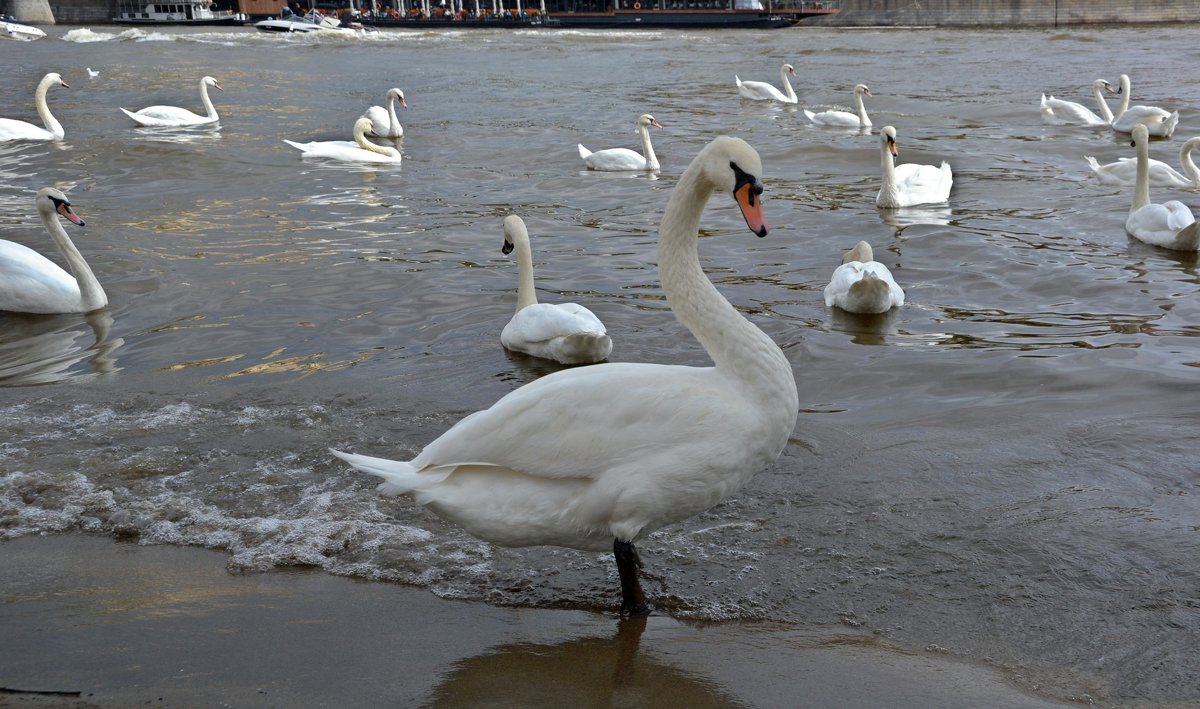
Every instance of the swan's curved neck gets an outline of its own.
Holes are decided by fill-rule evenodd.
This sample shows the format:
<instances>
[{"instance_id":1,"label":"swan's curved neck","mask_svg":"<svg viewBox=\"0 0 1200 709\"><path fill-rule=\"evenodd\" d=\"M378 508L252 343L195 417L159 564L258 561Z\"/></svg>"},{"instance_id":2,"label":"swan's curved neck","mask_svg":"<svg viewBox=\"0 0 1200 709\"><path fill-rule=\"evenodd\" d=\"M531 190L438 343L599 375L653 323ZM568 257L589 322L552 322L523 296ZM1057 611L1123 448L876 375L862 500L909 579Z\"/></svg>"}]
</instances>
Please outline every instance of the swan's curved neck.
<instances>
[{"instance_id":1,"label":"swan's curved neck","mask_svg":"<svg viewBox=\"0 0 1200 709\"><path fill-rule=\"evenodd\" d=\"M49 132L50 132L59 140L63 139L65 135L64 128L51 113L47 101L47 94L50 87L56 83L54 79L44 79L38 86L35 95L35 104L37 112Z\"/></svg>"},{"instance_id":2,"label":"swan's curved neck","mask_svg":"<svg viewBox=\"0 0 1200 709\"><path fill-rule=\"evenodd\" d=\"M365 131L358 131L356 130L354 134L355 143L362 149L371 152L391 157L395 157L399 153L395 149L377 145L367 140L365 135Z\"/></svg>"},{"instance_id":3,"label":"swan's curved neck","mask_svg":"<svg viewBox=\"0 0 1200 709\"><path fill-rule=\"evenodd\" d=\"M1102 86L1099 84L1094 86L1094 94L1101 116L1106 122L1110 123L1114 120L1114 116L1103 95Z\"/></svg>"},{"instance_id":4,"label":"swan's curved neck","mask_svg":"<svg viewBox=\"0 0 1200 709\"><path fill-rule=\"evenodd\" d=\"M84 258L71 240L54 213L39 209L45 227L66 261L69 269L76 279L80 291L82 308L86 313L103 307L109 303L105 292Z\"/></svg>"},{"instance_id":5,"label":"swan's curved neck","mask_svg":"<svg viewBox=\"0 0 1200 709\"><path fill-rule=\"evenodd\" d=\"M1182 145L1180 151L1180 161L1184 171L1192 182L1193 187L1200 186L1200 169L1193 160L1191 154L1194 149L1200 145L1200 138L1191 138Z\"/></svg>"},{"instance_id":6,"label":"swan's curved neck","mask_svg":"<svg viewBox=\"0 0 1200 709\"><path fill-rule=\"evenodd\" d=\"M389 95L388 99L387 108L389 119L389 134L394 136L398 134L400 130L400 122L396 110L396 99L394 95Z\"/></svg>"},{"instance_id":7,"label":"swan's curved neck","mask_svg":"<svg viewBox=\"0 0 1200 709\"><path fill-rule=\"evenodd\" d=\"M890 205L894 204L896 190L894 157L890 152L886 143L881 140L881 173L882 179L881 194L885 195L883 201L885 205Z\"/></svg>"},{"instance_id":8,"label":"swan's curved neck","mask_svg":"<svg viewBox=\"0 0 1200 709\"><path fill-rule=\"evenodd\" d=\"M781 82L784 88L784 92L790 102L798 102L798 97L790 83L789 76L787 69L781 68Z\"/></svg>"},{"instance_id":9,"label":"swan's curved neck","mask_svg":"<svg viewBox=\"0 0 1200 709\"><path fill-rule=\"evenodd\" d=\"M1128 76L1122 75L1120 82L1121 99L1114 120L1122 115L1128 110L1131 100L1131 91Z\"/></svg>"},{"instance_id":10,"label":"swan's curved neck","mask_svg":"<svg viewBox=\"0 0 1200 709\"><path fill-rule=\"evenodd\" d=\"M1150 203L1149 190L1149 160L1148 141L1138 141L1136 148L1136 177L1131 212L1138 210Z\"/></svg>"},{"instance_id":11,"label":"swan's curved neck","mask_svg":"<svg viewBox=\"0 0 1200 709\"><path fill-rule=\"evenodd\" d=\"M533 273L533 267L530 242L527 235L523 236L518 235L513 237L518 269L518 290L516 308L517 312L530 305L537 304Z\"/></svg>"},{"instance_id":12,"label":"swan's curved neck","mask_svg":"<svg viewBox=\"0 0 1200 709\"><path fill-rule=\"evenodd\" d=\"M866 113L864 102L863 94L859 92L855 92L855 102L860 125L870 125L870 121Z\"/></svg>"},{"instance_id":13,"label":"swan's curved neck","mask_svg":"<svg viewBox=\"0 0 1200 709\"><path fill-rule=\"evenodd\" d=\"M689 169L680 179L671 196L663 217L658 246L659 269L663 289L672 310L681 323L694 335L712 359L718 371L754 388L756 394L773 399L791 394L791 402L783 405L794 407L796 392L791 367L778 346L763 332L740 314L720 293L703 272L698 255L698 231L704 206L713 192L712 185L702 183L698 170ZM781 390L780 383L785 378L791 385Z\"/></svg>"},{"instance_id":14,"label":"swan's curved neck","mask_svg":"<svg viewBox=\"0 0 1200 709\"><path fill-rule=\"evenodd\" d=\"M639 124L638 129L642 153L647 163L646 168L652 170L660 169L660 165L652 145L648 126L643 124Z\"/></svg>"},{"instance_id":15,"label":"swan's curved neck","mask_svg":"<svg viewBox=\"0 0 1200 709\"><path fill-rule=\"evenodd\" d=\"M200 91L202 103L206 111L207 117L213 120L219 119L216 109L209 96L208 89L208 84L202 80L200 84Z\"/></svg>"}]
</instances>

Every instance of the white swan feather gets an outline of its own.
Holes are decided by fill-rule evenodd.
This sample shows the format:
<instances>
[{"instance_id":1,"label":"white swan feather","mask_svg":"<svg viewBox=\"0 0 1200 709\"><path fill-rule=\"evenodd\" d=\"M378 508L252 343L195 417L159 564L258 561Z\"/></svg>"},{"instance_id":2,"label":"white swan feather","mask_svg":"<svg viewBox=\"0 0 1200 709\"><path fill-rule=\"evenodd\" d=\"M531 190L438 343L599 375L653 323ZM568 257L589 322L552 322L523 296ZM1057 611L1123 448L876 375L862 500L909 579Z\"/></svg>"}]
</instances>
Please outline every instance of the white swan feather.
<instances>
[{"instance_id":1,"label":"white swan feather","mask_svg":"<svg viewBox=\"0 0 1200 709\"><path fill-rule=\"evenodd\" d=\"M880 132L880 143L882 182L875 202L879 208L895 208L926 204L934 204L948 201L953 182L952 169L944 160L938 168L932 165L908 163L898 165L894 164L894 156L898 154L895 127L885 126Z\"/></svg>"},{"instance_id":2,"label":"white swan feather","mask_svg":"<svg viewBox=\"0 0 1200 709\"><path fill-rule=\"evenodd\" d=\"M397 116L395 107L397 103L404 108L408 107L403 90L397 88L387 90L385 103L386 107L375 105L369 107L363 115L371 120L372 125L371 134L377 137L395 139L403 137L404 129Z\"/></svg>"},{"instance_id":3,"label":"white swan feather","mask_svg":"<svg viewBox=\"0 0 1200 709\"><path fill-rule=\"evenodd\" d=\"M788 76L797 76L793 65L785 63L780 68L781 85L785 87L783 91L766 82L758 81L743 81L735 74L735 80L736 86L741 97L753 100L770 100L790 104L798 104L798 98L789 80Z\"/></svg>"},{"instance_id":4,"label":"white swan feather","mask_svg":"<svg viewBox=\"0 0 1200 709\"><path fill-rule=\"evenodd\" d=\"M854 87L853 98L855 109L854 113L838 110L829 110L815 113L804 108L804 112L811 122L819 125L835 127L870 127L872 123L867 114L864 103L864 96L873 96L865 84L859 84Z\"/></svg>"},{"instance_id":5,"label":"white swan feather","mask_svg":"<svg viewBox=\"0 0 1200 709\"><path fill-rule=\"evenodd\" d=\"M203 116L184 108L170 105L156 105L144 108L134 112L121 108L119 109L142 127L180 127L204 125L219 122L219 116L208 94L209 86L224 91L216 79L210 76L203 76L198 84L202 103L206 112Z\"/></svg>"},{"instance_id":6,"label":"white swan feather","mask_svg":"<svg viewBox=\"0 0 1200 709\"><path fill-rule=\"evenodd\" d=\"M636 126L642 151L640 154L627 148L614 148L592 152L581 144L577 146L579 154L588 169L602 171L629 171L658 170L660 165L650 140L649 127L663 128L663 126L651 114L643 114L637 119Z\"/></svg>"},{"instance_id":7,"label":"white swan feather","mask_svg":"<svg viewBox=\"0 0 1200 709\"><path fill-rule=\"evenodd\" d=\"M301 151L304 157L317 157L349 162L390 163L399 163L403 160L401 153L393 147L375 145L364 137L371 129L371 120L365 116L359 116L353 127L354 141L318 141L302 143L284 139L283 142Z\"/></svg>"},{"instance_id":8,"label":"white swan feather","mask_svg":"<svg viewBox=\"0 0 1200 709\"><path fill-rule=\"evenodd\" d=\"M0 141L21 140L52 141L62 140L65 136L64 127L51 113L47 103L47 91L53 86L70 87L58 73L51 72L44 75L35 90L35 108L45 127L40 127L31 123L14 119L0 118Z\"/></svg>"},{"instance_id":9,"label":"white swan feather","mask_svg":"<svg viewBox=\"0 0 1200 709\"><path fill-rule=\"evenodd\" d=\"M1115 117L1112 121L1112 129L1119 133L1131 133L1135 125L1145 125L1150 136L1171 138L1179 120L1179 111L1171 111L1155 106L1138 105L1130 106L1131 97L1130 80L1128 75L1122 74L1119 79L1119 92L1123 95Z\"/></svg>"},{"instance_id":10,"label":"white swan feather","mask_svg":"<svg viewBox=\"0 0 1200 709\"><path fill-rule=\"evenodd\" d=\"M1051 95L1042 94L1040 104L1041 114L1044 122L1053 125L1079 125L1093 127L1108 127L1113 119L1113 115L1105 100L1103 91L1114 92L1109 82L1103 79L1093 80L1093 94L1102 115L1098 115L1080 103L1058 99Z\"/></svg>"},{"instance_id":11,"label":"white swan feather","mask_svg":"<svg viewBox=\"0 0 1200 709\"><path fill-rule=\"evenodd\" d=\"M824 289L825 305L837 307L850 312L865 314L879 314L904 304L905 294L885 265L874 260L872 249L867 242L861 241L843 256L842 262L833 272L830 282Z\"/></svg>"},{"instance_id":12,"label":"white swan feather","mask_svg":"<svg viewBox=\"0 0 1200 709\"><path fill-rule=\"evenodd\" d=\"M1136 153L1137 174L1130 211L1125 226L1128 234L1146 243L1174 250L1187 251L1200 250L1200 229L1191 210L1181 202L1173 200L1162 203L1151 203L1149 193L1149 159L1148 154L1149 132L1145 125L1136 125L1131 131Z\"/></svg>"},{"instance_id":13,"label":"white swan feather","mask_svg":"<svg viewBox=\"0 0 1200 709\"><path fill-rule=\"evenodd\" d=\"M1200 145L1200 137L1193 137L1185 142L1180 149L1180 163L1183 168L1182 173L1166 163L1155 159L1148 159L1148 176L1150 187L1191 188L1200 187L1200 168L1195 163L1191 155L1192 151ZM1090 168L1102 184L1121 186L1131 186L1136 184L1137 161L1136 157L1123 157L1113 162L1102 165L1092 156L1084 156Z\"/></svg>"}]
</instances>

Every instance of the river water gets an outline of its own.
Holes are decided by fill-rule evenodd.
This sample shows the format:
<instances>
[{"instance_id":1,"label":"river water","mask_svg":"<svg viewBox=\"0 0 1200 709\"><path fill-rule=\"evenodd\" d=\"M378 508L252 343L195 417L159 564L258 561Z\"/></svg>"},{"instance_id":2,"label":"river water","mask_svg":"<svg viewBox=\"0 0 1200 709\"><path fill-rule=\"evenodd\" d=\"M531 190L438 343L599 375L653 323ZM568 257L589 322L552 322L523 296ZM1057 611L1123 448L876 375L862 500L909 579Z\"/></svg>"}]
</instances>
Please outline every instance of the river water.
<instances>
[{"instance_id":1,"label":"river water","mask_svg":"<svg viewBox=\"0 0 1200 709\"><path fill-rule=\"evenodd\" d=\"M982 31L906 30L381 32L353 39L266 36L244 28L199 32L57 27L41 42L0 45L0 115L34 121L33 89L44 72L59 71L72 87L50 90L50 107L67 132L61 144L0 143L0 237L49 250L31 195L46 184L66 189L88 226L68 228L110 295L109 309L86 317L0 316L0 537L61 532L228 550L231 570L255 572L303 564L358 578L414 584L446 598L612 612L618 600L609 556L546 548L503 550L475 540L407 501L380 499L371 480L329 457L327 446L404 459L464 415L557 367L502 350L498 336L515 303L516 265L500 253L502 216L521 213L531 230L541 298L583 302L608 325L615 360L706 364L706 355L672 317L657 286L655 242L659 217L676 178L701 146L721 132L745 137L764 157L768 238L750 236L730 200L716 200L707 212L700 254L719 289L782 346L795 367L802 413L784 456L728 502L641 542L648 593L660 612L687 619L761 621L881 637L902 646L987 663L1044 696L1116 704L1185 704L1200 696L1200 513L1197 509L1200 288L1196 257L1138 244L1123 233L1129 193L1090 179L1083 155L1109 162L1133 151L1109 132L1041 124L1040 93L1090 103L1091 80L1131 74L1135 101L1180 109L1178 137L1151 145L1151 156L1176 164L1178 144L1200 130L1200 84L1190 28ZM951 162L956 183L948 207L881 215L873 205L879 172L877 137L810 126L798 108L739 100L732 77L777 81L780 63L795 63L801 107L846 106L854 83L868 83L873 123L897 126L901 161ZM347 139L353 119L394 85L407 93L403 166L358 167L304 160L281 140ZM844 251L865 238L907 291L907 305L885 318L856 318L825 308L821 291ZM138 129L117 110L164 102L200 109L196 85L205 73L219 79L220 128L166 132ZM663 167L658 177L585 172L575 148L636 147L633 122L648 111L665 126L652 134ZM1197 194L1157 189L1154 196L1200 206Z\"/></svg>"}]
</instances>

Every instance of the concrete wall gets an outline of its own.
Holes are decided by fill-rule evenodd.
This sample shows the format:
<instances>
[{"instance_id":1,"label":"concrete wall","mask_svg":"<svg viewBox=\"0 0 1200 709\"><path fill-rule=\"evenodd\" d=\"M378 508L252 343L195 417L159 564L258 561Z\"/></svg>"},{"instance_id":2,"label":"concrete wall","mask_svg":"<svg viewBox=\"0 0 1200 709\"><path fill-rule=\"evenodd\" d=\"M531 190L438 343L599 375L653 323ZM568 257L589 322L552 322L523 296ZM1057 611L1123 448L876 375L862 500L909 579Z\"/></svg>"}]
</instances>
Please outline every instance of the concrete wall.
<instances>
[{"instance_id":1,"label":"concrete wall","mask_svg":"<svg viewBox=\"0 0 1200 709\"><path fill-rule=\"evenodd\" d=\"M56 21L63 24L90 24L109 23L115 15L113 8L108 0L48 0Z\"/></svg>"},{"instance_id":2,"label":"concrete wall","mask_svg":"<svg viewBox=\"0 0 1200 709\"><path fill-rule=\"evenodd\" d=\"M1085 24L1108 24L1149 23L1200 20L1200 0L840 0L841 12L837 15L806 20L804 25L834 25L853 26L876 25L1000 26L1055 26Z\"/></svg>"},{"instance_id":3,"label":"concrete wall","mask_svg":"<svg viewBox=\"0 0 1200 709\"><path fill-rule=\"evenodd\" d=\"M55 24L55 19L47 0L7 0L7 3L0 3L3 14L8 14L19 20L33 24L44 24L51 25Z\"/></svg>"}]
</instances>

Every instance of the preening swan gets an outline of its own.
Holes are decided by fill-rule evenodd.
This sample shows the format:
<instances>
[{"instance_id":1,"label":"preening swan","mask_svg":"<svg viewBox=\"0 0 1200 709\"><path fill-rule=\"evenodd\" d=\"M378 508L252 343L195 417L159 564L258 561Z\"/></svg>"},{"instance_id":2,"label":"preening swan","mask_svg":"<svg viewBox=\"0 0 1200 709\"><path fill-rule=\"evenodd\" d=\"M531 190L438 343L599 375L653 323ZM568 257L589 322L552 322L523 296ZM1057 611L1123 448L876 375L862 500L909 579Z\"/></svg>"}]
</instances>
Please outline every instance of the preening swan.
<instances>
[{"instance_id":1,"label":"preening swan","mask_svg":"<svg viewBox=\"0 0 1200 709\"><path fill-rule=\"evenodd\" d=\"M652 147L648 127L662 128L663 127L651 114L642 114L636 122L642 153L640 154L625 148L608 149L592 152L579 143L578 148L579 154L589 169L607 171L659 170L660 164Z\"/></svg>"},{"instance_id":2,"label":"preening swan","mask_svg":"<svg viewBox=\"0 0 1200 709\"><path fill-rule=\"evenodd\" d=\"M586 364L603 361L612 351L612 343L602 322L588 309L575 303L538 303L535 290L530 242L527 229L522 219L516 215L509 215L503 222L504 237L503 254L511 254L515 248L519 274L516 312L503 329L501 336L502 345L509 349L566 364Z\"/></svg>"},{"instance_id":3,"label":"preening swan","mask_svg":"<svg viewBox=\"0 0 1200 709\"><path fill-rule=\"evenodd\" d=\"M843 256L842 264L837 267L824 291L826 306L834 306L850 312L866 314L879 314L904 304L905 293L896 282L885 265L873 260L873 253L869 243L861 241Z\"/></svg>"},{"instance_id":4,"label":"preening swan","mask_svg":"<svg viewBox=\"0 0 1200 709\"><path fill-rule=\"evenodd\" d=\"M371 128L371 120L365 116L360 116L353 126L354 141L318 141L306 143L299 143L285 139L282 141L301 151L304 157L318 157L352 162L399 163L403 160L401 154L396 148L375 145L366 139L366 134Z\"/></svg>"},{"instance_id":5,"label":"preening swan","mask_svg":"<svg viewBox=\"0 0 1200 709\"><path fill-rule=\"evenodd\" d=\"M1185 142L1180 149L1180 163L1183 168L1183 174L1164 162L1153 159L1148 160L1148 179L1150 186L1160 187L1189 188L1200 187L1200 168L1196 165L1191 156L1192 151L1200 145L1200 137L1194 137ZM1121 158L1114 162L1102 165L1092 156L1085 156L1085 159L1102 184L1126 186L1136 185L1137 159L1128 157Z\"/></svg>"},{"instance_id":6,"label":"preening swan","mask_svg":"<svg viewBox=\"0 0 1200 709\"><path fill-rule=\"evenodd\" d=\"M1109 82L1103 79L1096 79L1093 83L1093 94L1102 115L1098 115L1079 103L1062 100L1042 94L1041 101L1041 115L1045 123L1055 125L1079 125L1095 127L1108 127L1113 119L1113 115L1105 100L1103 91L1114 92Z\"/></svg>"},{"instance_id":7,"label":"preening swan","mask_svg":"<svg viewBox=\"0 0 1200 709\"><path fill-rule=\"evenodd\" d=\"M895 165L894 156L898 154L895 127L885 126L880 132L880 145L882 176L882 184L876 199L877 206L883 208L894 208L939 203L948 201L953 181L951 168L944 160L940 167L929 165L907 163Z\"/></svg>"},{"instance_id":8,"label":"preening swan","mask_svg":"<svg viewBox=\"0 0 1200 709\"><path fill-rule=\"evenodd\" d=\"M1129 76L1123 73L1119 78L1119 92L1123 95L1116 115L1112 122L1113 130L1122 133L1130 133L1135 125L1142 124L1146 125L1150 136L1167 137L1171 136L1179 120L1178 111L1171 112L1159 107L1142 105L1130 106L1131 97Z\"/></svg>"},{"instance_id":9,"label":"preening swan","mask_svg":"<svg viewBox=\"0 0 1200 709\"><path fill-rule=\"evenodd\" d=\"M28 122L12 119L0 118L0 141L19 140L62 140L65 135L63 127L50 112L46 99L49 88L55 86L69 87L59 74L51 72L45 75L38 84L35 94L35 108L45 127L45 129Z\"/></svg>"},{"instance_id":10,"label":"preening swan","mask_svg":"<svg viewBox=\"0 0 1200 709\"><path fill-rule=\"evenodd\" d=\"M208 93L208 87L212 86L218 90L223 91L216 79L210 76L204 76L199 83L200 95L206 114L200 115L181 107L166 105L158 105L147 107L135 112L122 108L119 109L142 127L179 127L203 125L215 123L220 119Z\"/></svg>"},{"instance_id":11,"label":"preening swan","mask_svg":"<svg viewBox=\"0 0 1200 709\"><path fill-rule=\"evenodd\" d=\"M403 91L398 88L391 88L386 94L386 108L375 105L368 108L363 115L371 120L372 124L371 133L377 137L396 139L403 137L404 130L396 114L395 105L397 101L401 107L408 108Z\"/></svg>"},{"instance_id":12,"label":"preening swan","mask_svg":"<svg viewBox=\"0 0 1200 709\"><path fill-rule=\"evenodd\" d=\"M60 215L81 227L85 223L73 210L65 194L56 189L47 187L38 191L35 202L44 226L67 263L70 273L32 249L10 241L0 240L0 311L42 314L77 313L88 312L104 307L108 302L106 294L90 268L55 216Z\"/></svg>"},{"instance_id":13,"label":"preening swan","mask_svg":"<svg viewBox=\"0 0 1200 709\"><path fill-rule=\"evenodd\" d=\"M837 110L830 110L817 113L804 109L804 113L813 123L826 126L849 127L870 127L872 124L866 112L863 100L863 96L873 96L865 84L859 84L854 87L853 93L854 97L855 113Z\"/></svg>"},{"instance_id":14,"label":"preening swan","mask_svg":"<svg viewBox=\"0 0 1200 709\"><path fill-rule=\"evenodd\" d=\"M662 288L677 319L693 333L715 363L710 367L639 363L606 363L554 372L507 394L490 408L468 416L430 444L413 461L395 461L332 451L355 467L385 479L378 489L386 495L411 494L416 502L480 538L505 546L555 545L585 550L613 550L622 584L622 614L648 613L638 578L639 559L633 543L653 531L706 510L734 492L778 457L793 431L798 411L798 395L789 361L770 338L736 311L704 275L698 255L698 233L704 206L714 193L732 194L752 232L764 237L768 230L761 211L761 162L755 150L739 138L720 137L705 146L680 178L667 204L660 228L658 259Z\"/></svg>"},{"instance_id":15,"label":"preening swan","mask_svg":"<svg viewBox=\"0 0 1200 709\"><path fill-rule=\"evenodd\" d=\"M790 104L798 104L798 98L789 80L789 75L797 76L793 66L785 63L780 68L781 82L784 88L782 92L774 86L766 82L756 81L743 81L735 74L735 80L737 88L741 97L754 100L772 100Z\"/></svg>"},{"instance_id":16,"label":"preening swan","mask_svg":"<svg viewBox=\"0 0 1200 709\"><path fill-rule=\"evenodd\" d=\"M1137 173L1130 213L1126 222L1126 230L1128 234L1146 243L1174 250L1189 251L1200 250L1200 229L1191 210L1181 202L1172 200L1161 204L1150 203L1149 185L1148 128L1144 125L1137 125L1132 128L1133 143L1136 149Z\"/></svg>"}]
</instances>

